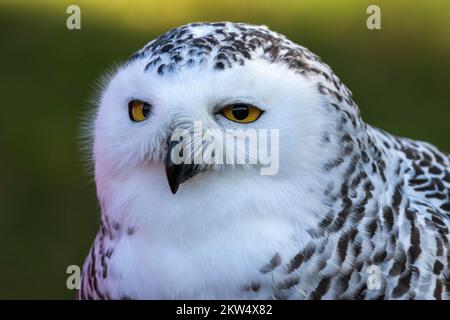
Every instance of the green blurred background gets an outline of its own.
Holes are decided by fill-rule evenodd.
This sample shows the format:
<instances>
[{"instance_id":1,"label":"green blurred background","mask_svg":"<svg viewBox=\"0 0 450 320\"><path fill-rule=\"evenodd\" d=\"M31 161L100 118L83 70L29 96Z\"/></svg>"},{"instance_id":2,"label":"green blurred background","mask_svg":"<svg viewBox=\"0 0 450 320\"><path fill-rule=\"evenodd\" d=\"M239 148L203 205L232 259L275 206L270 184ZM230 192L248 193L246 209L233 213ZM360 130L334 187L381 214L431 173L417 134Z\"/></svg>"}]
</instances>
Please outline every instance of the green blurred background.
<instances>
[{"instance_id":1,"label":"green blurred background","mask_svg":"<svg viewBox=\"0 0 450 320\"><path fill-rule=\"evenodd\" d=\"M318 1L265 1L261 0L245 1L185 1L175 0L153 1L0 1L0 266L0 298L45 298L72 299L75 293L66 288L66 266L82 263L97 229L99 214L94 185L80 151L80 125L82 117L91 108L97 82L102 74L112 66L122 61L157 35L173 27L190 22L226 20L264 24L309 48L324 59L351 89L366 121L396 134L429 141L450 152L450 0L410 1ZM81 30L71 31L66 28L66 8L71 3L81 7ZM368 4L380 4L382 29L370 31L366 27Z\"/></svg>"}]
</instances>

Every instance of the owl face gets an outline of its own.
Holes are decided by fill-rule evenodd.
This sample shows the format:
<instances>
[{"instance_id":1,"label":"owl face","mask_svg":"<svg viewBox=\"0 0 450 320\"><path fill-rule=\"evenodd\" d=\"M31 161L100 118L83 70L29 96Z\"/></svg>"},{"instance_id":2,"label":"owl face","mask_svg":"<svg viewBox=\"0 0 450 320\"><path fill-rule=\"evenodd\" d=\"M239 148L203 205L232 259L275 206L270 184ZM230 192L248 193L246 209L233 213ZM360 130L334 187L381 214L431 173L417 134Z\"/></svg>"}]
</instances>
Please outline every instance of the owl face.
<instances>
[{"instance_id":1,"label":"owl face","mask_svg":"<svg viewBox=\"0 0 450 320\"><path fill-rule=\"evenodd\" d=\"M176 129L186 129L191 132L195 122L201 123L203 130L211 129L224 133L228 130L241 130L255 129L257 133L263 130L280 130L278 145L282 163L280 174L287 174L297 166L308 167L308 161L316 161L311 157L314 152L314 141L320 139L323 123L320 107L320 97L312 85L282 65L271 64L263 60L257 60L231 69L219 71L204 70L197 68L183 70L176 74L164 76L144 73L139 62L119 70L108 86L102 99L96 123L95 159L104 158L113 172L125 173L136 168L142 168L150 162L165 162L168 154L171 136ZM210 166L209 170L221 170L215 166ZM238 167L247 168L252 166L244 164ZM246 144L246 148L259 146Z\"/></svg>"},{"instance_id":2,"label":"owl face","mask_svg":"<svg viewBox=\"0 0 450 320\"><path fill-rule=\"evenodd\" d=\"M97 180L105 181L112 178L125 179L151 168L158 167L168 178L167 192L176 193L181 183L183 189L188 188L192 180L205 185L215 177L229 175L251 180L269 179L281 181L300 176L307 177L321 162L325 150L321 145L323 133L333 127L334 120L323 106L326 102L325 97L318 88L324 67L310 52L263 27L256 27L238 24L211 24L189 25L174 30L151 42L139 51L112 76L102 95L95 123L94 154ZM261 163L228 163L224 154L223 165L199 163L174 164L172 152L174 132L181 129L192 133L196 124L200 124L203 132L208 130L221 133L225 136L244 130L253 130L258 133L277 129L278 135L276 140L271 140L272 158L277 157L277 171L269 177L260 174ZM198 146L220 147L217 141L204 142L194 138L182 143L191 145L193 150L198 150ZM243 143L244 154L257 153L262 144ZM326 152L333 153L329 146ZM228 144L224 148L234 148Z\"/></svg>"}]
</instances>

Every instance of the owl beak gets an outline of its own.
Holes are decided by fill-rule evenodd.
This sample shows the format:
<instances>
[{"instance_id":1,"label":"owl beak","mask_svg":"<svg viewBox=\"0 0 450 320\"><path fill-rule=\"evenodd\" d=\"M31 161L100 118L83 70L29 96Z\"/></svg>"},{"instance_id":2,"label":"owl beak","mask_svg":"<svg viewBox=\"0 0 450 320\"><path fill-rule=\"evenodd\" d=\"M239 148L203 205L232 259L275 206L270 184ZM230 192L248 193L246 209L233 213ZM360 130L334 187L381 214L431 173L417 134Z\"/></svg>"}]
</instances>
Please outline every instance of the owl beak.
<instances>
[{"instance_id":1,"label":"owl beak","mask_svg":"<svg viewBox=\"0 0 450 320\"><path fill-rule=\"evenodd\" d=\"M172 193L174 194L178 191L179 185L185 182L189 179L196 175L199 171L199 166L194 164L183 164L185 163L177 164L173 163L171 156L173 148L179 143L177 142L169 142L168 151L165 160L165 169L168 182Z\"/></svg>"}]
</instances>

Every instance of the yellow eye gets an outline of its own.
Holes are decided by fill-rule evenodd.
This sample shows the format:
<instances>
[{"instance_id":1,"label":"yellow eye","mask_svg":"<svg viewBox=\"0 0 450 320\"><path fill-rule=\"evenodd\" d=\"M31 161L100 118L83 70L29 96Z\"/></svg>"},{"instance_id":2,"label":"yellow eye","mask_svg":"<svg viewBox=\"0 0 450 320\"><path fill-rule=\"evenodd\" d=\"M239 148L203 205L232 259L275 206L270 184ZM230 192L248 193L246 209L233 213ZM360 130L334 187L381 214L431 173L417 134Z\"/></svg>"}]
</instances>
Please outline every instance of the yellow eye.
<instances>
[{"instance_id":1,"label":"yellow eye","mask_svg":"<svg viewBox=\"0 0 450 320\"><path fill-rule=\"evenodd\" d=\"M219 111L223 116L229 120L239 123L250 123L255 121L259 118L263 111L256 107L248 104L240 103L236 103L238 104L234 104L226 106Z\"/></svg>"},{"instance_id":2,"label":"yellow eye","mask_svg":"<svg viewBox=\"0 0 450 320\"><path fill-rule=\"evenodd\" d=\"M146 119L150 113L151 105L145 102L137 100L131 100L128 105L129 109L129 115L130 119L134 122L140 122Z\"/></svg>"}]
</instances>

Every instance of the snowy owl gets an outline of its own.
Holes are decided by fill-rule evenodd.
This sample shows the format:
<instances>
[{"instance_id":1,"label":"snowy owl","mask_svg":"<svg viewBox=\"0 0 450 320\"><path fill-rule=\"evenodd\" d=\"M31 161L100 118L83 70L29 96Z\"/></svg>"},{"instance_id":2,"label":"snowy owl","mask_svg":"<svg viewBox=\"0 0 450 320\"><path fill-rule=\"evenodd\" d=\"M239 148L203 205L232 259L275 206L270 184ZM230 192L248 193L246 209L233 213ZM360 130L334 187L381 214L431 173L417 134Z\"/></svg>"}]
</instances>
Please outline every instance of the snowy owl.
<instances>
[{"instance_id":1,"label":"snowy owl","mask_svg":"<svg viewBox=\"0 0 450 320\"><path fill-rule=\"evenodd\" d=\"M92 128L96 188L101 210L100 228L83 268L81 288L77 294L80 299L450 299L449 246L450 209L450 157L430 144L396 137L363 122L350 91L318 56L266 27L235 23L216 23L194 23L177 28L162 35L137 52L111 76L102 93ZM275 174L261 174L262 163L213 164L177 163L170 156L177 145L198 144L196 138L172 144L172 133L181 128L191 133L196 122L202 122L204 132L208 129L225 132L241 129L278 130L279 163ZM247 153L260 146L247 144L244 148Z\"/></svg>"}]
</instances>

